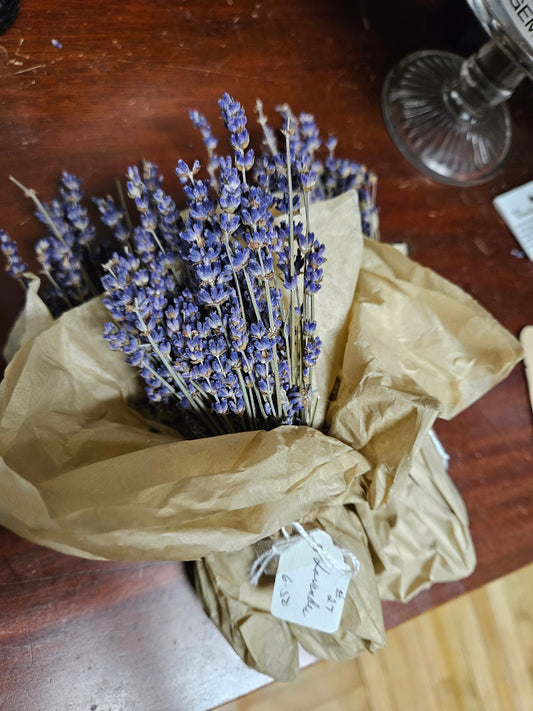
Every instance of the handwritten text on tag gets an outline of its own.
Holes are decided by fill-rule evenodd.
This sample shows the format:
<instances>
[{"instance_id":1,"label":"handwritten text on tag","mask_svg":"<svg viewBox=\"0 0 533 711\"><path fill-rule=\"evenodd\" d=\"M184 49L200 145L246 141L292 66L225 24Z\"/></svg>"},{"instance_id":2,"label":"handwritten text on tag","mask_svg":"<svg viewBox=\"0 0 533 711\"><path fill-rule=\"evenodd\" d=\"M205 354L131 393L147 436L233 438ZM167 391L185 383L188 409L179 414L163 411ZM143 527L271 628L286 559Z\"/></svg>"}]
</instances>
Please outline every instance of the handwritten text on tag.
<instances>
[{"instance_id":1,"label":"handwritten text on tag","mask_svg":"<svg viewBox=\"0 0 533 711\"><path fill-rule=\"evenodd\" d=\"M288 549L281 553L276 576L271 607L271 612L274 616L287 621L329 633L334 633L338 628L343 610L346 593L353 573L352 569L344 563L343 553L334 543L329 535L320 529L311 532L310 536L336 563L337 570L333 571L321 557L304 539L298 540Z\"/></svg>"}]
</instances>

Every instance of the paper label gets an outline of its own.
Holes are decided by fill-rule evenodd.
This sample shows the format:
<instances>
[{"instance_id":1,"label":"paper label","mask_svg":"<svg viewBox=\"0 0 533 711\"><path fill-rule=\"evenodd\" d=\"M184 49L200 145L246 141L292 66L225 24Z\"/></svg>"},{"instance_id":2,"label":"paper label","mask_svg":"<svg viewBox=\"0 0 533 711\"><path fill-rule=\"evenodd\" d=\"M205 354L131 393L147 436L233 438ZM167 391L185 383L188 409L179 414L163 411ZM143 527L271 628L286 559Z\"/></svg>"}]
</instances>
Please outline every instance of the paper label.
<instances>
[{"instance_id":1,"label":"paper label","mask_svg":"<svg viewBox=\"0 0 533 711\"><path fill-rule=\"evenodd\" d=\"M510 229L529 259L533 259L533 180L528 183L494 198L494 204L499 213Z\"/></svg>"},{"instance_id":2,"label":"paper label","mask_svg":"<svg viewBox=\"0 0 533 711\"><path fill-rule=\"evenodd\" d=\"M505 3L507 12L514 25L527 41L529 46L533 48L533 2L526 0L507 0Z\"/></svg>"},{"instance_id":3,"label":"paper label","mask_svg":"<svg viewBox=\"0 0 533 711\"><path fill-rule=\"evenodd\" d=\"M344 562L344 555L326 532L316 529L308 535L332 558L340 569L345 568L345 572L333 571L304 538L298 538L291 547L281 553L275 581L271 607L271 612L275 617L310 628L333 634L338 629L344 605L347 589L354 571Z\"/></svg>"}]
</instances>

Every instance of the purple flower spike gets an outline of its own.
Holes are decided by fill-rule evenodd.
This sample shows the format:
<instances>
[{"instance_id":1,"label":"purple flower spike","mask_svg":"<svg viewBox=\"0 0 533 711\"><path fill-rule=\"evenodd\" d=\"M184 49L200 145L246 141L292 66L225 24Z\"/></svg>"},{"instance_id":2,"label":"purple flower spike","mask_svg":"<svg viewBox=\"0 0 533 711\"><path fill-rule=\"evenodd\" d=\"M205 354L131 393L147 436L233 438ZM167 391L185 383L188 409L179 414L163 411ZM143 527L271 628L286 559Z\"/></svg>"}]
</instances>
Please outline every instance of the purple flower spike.
<instances>
[{"instance_id":1,"label":"purple flower spike","mask_svg":"<svg viewBox=\"0 0 533 711\"><path fill-rule=\"evenodd\" d=\"M17 245L5 231L0 229L0 248L6 260L6 266L5 268L8 274L13 278L20 280L23 278L24 273L28 271L28 265L19 257Z\"/></svg>"}]
</instances>

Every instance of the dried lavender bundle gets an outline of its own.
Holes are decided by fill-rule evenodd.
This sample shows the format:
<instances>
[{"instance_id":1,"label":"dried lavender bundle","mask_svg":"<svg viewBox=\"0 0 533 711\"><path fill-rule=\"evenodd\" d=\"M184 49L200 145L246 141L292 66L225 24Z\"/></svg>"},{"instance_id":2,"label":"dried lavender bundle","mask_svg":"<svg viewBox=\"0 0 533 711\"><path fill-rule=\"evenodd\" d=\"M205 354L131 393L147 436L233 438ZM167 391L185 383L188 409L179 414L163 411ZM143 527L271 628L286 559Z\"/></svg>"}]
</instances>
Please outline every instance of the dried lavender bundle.
<instances>
[{"instance_id":1,"label":"dried lavender bundle","mask_svg":"<svg viewBox=\"0 0 533 711\"><path fill-rule=\"evenodd\" d=\"M37 208L35 214L47 229L47 234L35 244L35 253L43 274L48 282L48 288L44 296L47 304L52 312L57 315L70 308L86 301L100 292L98 270L105 256L96 242L96 229L90 223L87 209L82 203L83 194L80 182L76 176L63 171L60 182L59 195L48 204L41 202L34 191L25 187L12 176L11 180L24 191L25 195L31 198ZM8 261L7 271L24 285L25 281L24 272L28 269L26 264L14 262L10 254L13 250L13 240L4 232L2 238L2 249Z\"/></svg>"},{"instance_id":2,"label":"dried lavender bundle","mask_svg":"<svg viewBox=\"0 0 533 711\"><path fill-rule=\"evenodd\" d=\"M139 369L149 399L160 412L172 413L176 424L183 421L194 436L273 427L279 424L312 424L314 409L313 369L321 347L314 317L314 299L321 286L325 247L315 238L309 218L309 201L333 196L351 188L358 189L364 231L370 235L375 211L375 178L363 166L334 157L336 139L327 139L325 161L317 157L322 143L312 114L293 115L288 105L281 106L282 128L279 138L270 127L258 100L256 108L265 141L257 154L251 149L244 108L226 93L218 101L233 153L222 157L216 153L218 144L205 117L195 110L189 116L201 135L208 154L207 179L201 178L199 161L190 166L180 159L176 171L184 191L188 210L181 215L173 199L162 190L162 179L155 165L147 161L127 171L127 192L135 207L139 223L133 225L119 187L119 206L110 196L94 199L103 223L110 228L112 239L97 238L81 202L81 187L76 177L63 172L59 196L48 205L41 203L34 192L21 186L37 205L37 216L46 226L49 234L36 245L37 258L51 285L48 295L57 313L85 300L104 288L103 302L113 318L103 333L111 349L124 351L127 362ZM23 282L25 268L9 235L0 233L0 244L8 261L8 272ZM101 285L94 278L95 268L103 266Z\"/></svg>"}]
</instances>

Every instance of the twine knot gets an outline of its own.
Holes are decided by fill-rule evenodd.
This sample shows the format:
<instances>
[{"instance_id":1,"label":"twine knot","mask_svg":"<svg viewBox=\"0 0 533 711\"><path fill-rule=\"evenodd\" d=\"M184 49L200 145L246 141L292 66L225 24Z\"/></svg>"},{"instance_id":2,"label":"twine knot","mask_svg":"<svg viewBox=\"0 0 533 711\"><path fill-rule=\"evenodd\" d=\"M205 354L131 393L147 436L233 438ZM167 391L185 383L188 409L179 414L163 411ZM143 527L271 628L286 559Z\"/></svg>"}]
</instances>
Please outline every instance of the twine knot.
<instances>
[{"instance_id":1,"label":"twine knot","mask_svg":"<svg viewBox=\"0 0 533 711\"><path fill-rule=\"evenodd\" d=\"M257 557L250 569L250 581L253 586L257 585L261 577L273 559L279 556L302 538L320 558L327 570L333 573L353 576L358 573L360 566L358 559L345 547L335 544L343 554L345 560L340 564L318 543L312 537L300 523L294 521L291 525L297 535L290 536L285 527L280 528L284 539L274 542L272 546Z\"/></svg>"}]
</instances>

